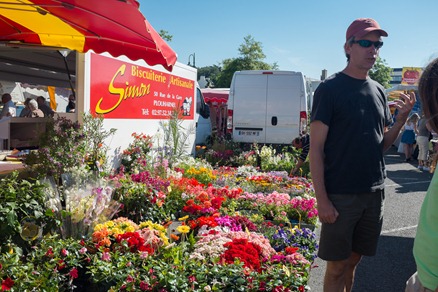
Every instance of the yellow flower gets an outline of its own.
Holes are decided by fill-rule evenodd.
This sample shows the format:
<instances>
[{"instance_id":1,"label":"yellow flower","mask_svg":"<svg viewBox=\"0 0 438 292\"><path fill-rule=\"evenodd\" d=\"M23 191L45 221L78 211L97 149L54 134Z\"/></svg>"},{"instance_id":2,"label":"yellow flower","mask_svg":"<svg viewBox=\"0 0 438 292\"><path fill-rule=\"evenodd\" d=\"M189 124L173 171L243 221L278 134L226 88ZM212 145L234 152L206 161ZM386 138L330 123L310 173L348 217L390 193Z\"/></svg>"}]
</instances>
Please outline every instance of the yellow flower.
<instances>
[{"instance_id":1,"label":"yellow flower","mask_svg":"<svg viewBox=\"0 0 438 292\"><path fill-rule=\"evenodd\" d=\"M182 225L177 227L177 231L183 234L185 234L189 232L190 231L190 227L186 225Z\"/></svg>"},{"instance_id":2,"label":"yellow flower","mask_svg":"<svg viewBox=\"0 0 438 292\"><path fill-rule=\"evenodd\" d=\"M103 229L104 227L104 225L102 224L98 224L94 227L94 231L99 231Z\"/></svg>"},{"instance_id":3,"label":"yellow flower","mask_svg":"<svg viewBox=\"0 0 438 292\"><path fill-rule=\"evenodd\" d=\"M188 219L190 217L187 215L183 217L178 219L180 221L184 221Z\"/></svg>"},{"instance_id":4,"label":"yellow flower","mask_svg":"<svg viewBox=\"0 0 438 292\"><path fill-rule=\"evenodd\" d=\"M163 241L163 245L166 246L169 244L169 238L162 232L160 232L159 236L162 241Z\"/></svg>"},{"instance_id":5,"label":"yellow flower","mask_svg":"<svg viewBox=\"0 0 438 292\"><path fill-rule=\"evenodd\" d=\"M113 230L112 228L112 232L114 235L123 234L124 232L124 231L117 227L116 226Z\"/></svg>"},{"instance_id":6,"label":"yellow flower","mask_svg":"<svg viewBox=\"0 0 438 292\"><path fill-rule=\"evenodd\" d=\"M126 233L127 232L133 232L137 230L133 227L135 226L131 226L131 225L125 228Z\"/></svg>"},{"instance_id":7,"label":"yellow flower","mask_svg":"<svg viewBox=\"0 0 438 292\"><path fill-rule=\"evenodd\" d=\"M140 223L139 228L142 229L147 227L151 229L158 230L156 231L165 232L163 231L168 230L162 225L157 223L153 223L153 222L149 220Z\"/></svg>"}]
</instances>

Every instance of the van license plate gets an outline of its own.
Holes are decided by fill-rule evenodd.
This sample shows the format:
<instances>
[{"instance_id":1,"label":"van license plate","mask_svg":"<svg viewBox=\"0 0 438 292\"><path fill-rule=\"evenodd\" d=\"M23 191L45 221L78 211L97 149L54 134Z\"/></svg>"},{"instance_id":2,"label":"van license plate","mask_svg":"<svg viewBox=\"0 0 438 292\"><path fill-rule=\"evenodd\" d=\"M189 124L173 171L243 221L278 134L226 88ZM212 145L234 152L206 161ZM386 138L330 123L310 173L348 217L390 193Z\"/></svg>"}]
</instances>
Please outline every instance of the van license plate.
<instances>
[{"instance_id":1,"label":"van license plate","mask_svg":"<svg viewBox=\"0 0 438 292\"><path fill-rule=\"evenodd\" d=\"M259 136L260 134L260 132L258 131L239 131L239 135L244 136Z\"/></svg>"}]
</instances>

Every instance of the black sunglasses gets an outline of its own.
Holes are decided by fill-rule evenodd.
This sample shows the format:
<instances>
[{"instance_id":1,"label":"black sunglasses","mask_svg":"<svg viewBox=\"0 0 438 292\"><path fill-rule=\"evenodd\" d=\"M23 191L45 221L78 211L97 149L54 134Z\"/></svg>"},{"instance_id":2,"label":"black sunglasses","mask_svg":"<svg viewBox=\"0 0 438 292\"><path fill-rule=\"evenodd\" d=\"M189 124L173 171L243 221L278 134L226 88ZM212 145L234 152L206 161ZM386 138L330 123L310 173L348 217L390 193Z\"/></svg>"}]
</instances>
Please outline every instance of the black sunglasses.
<instances>
[{"instance_id":1,"label":"black sunglasses","mask_svg":"<svg viewBox=\"0 0 438 292\"><path fill-rule=\"evenodd\" d=\"M383 45L383 42L381 41L375 41L375 42L368 40L358 40L356 41L352 41L353 44L356 43L360 45L361 47L368 48L373 44L376 49L380 49Z\"/></svg>"}]
</instances>

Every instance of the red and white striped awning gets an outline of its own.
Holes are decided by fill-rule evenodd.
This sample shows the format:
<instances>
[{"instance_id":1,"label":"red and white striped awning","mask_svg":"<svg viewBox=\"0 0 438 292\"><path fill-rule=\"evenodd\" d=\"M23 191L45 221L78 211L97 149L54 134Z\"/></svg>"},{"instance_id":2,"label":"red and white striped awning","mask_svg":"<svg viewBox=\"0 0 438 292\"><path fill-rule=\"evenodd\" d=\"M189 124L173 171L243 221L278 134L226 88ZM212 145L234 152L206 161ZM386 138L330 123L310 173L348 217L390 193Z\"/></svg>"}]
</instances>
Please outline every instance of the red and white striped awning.
<instances>
[{"instance_id":1,"label":"red and white striped awning","mask_svg":"<svg viewBox=\"0 0 438 292\"><path fill-rule=\"evenodd\" d=\"M229 88L202 88L201 91L204 97L205 102L211 104L226 104L228 100L229 92Z\"/></svg>"},{"instance_id":2,"label":"red and white striped awning","mask_svg":"<svg viewBox=\"0 0 438 292\"><path fill-rule=\"evenodd\" d=\"M124 55L133 60L142 59L150 65L162 64L166 69L171 70L177 59L177 55L165 41L158 34L145 18L139 9L139 3L135 0L9 0L0 2L0 45L13 46L30 46L34 45L47 47L62 48L84 52L91 50L97 53L107 52L116 57Z\"/></svg>"}]
</instances>

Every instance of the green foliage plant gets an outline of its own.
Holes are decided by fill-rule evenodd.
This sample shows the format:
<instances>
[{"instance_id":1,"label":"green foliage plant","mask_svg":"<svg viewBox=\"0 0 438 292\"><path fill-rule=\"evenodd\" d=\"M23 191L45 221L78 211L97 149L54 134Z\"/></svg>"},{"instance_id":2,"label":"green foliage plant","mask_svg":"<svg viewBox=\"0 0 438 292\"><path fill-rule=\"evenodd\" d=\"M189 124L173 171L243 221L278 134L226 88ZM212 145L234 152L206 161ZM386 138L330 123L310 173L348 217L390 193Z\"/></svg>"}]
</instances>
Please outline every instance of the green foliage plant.
<instances>
[{"instance_id":1,"label":"green foliage plant","mask_svg":"<svg viewBox=\"0 0 438 292\"><path fill-rule=\"evenodd\" d=\"M41 136L39 149L30 153L25 159L24 163L32 168L38 178L43 178L47 176L53 176L57 183L62 175L68 169L78 164L84 163L85 151L84 143L85 137L81 126L78 122L74 122L64 117L59 117L47 123L46 132Z\"/></svg>"},{"instance_id":2,"label":"green foliage plant","mask_svg":"<svg viewBox=\"0 0 438 292\"><path fill-rule=\"evenodd\" d=\"M137 173L143 168L147 167L147 163L152 161L151 151L153 146L153 137L142 133L132 133L133 140L123 152L121 158L121 164L124 168L124 171L128 173Z\"/></svg>"},{"instance_id":3,"label":"green foliage plant","mask_svg":"<svg viewBox=\"0 0 438 292\"><path fill-rule=\"evenodd\" d=\"M174 108L171 113L170 119L166 121L160 121L160 126L162 131L162 135L157 135L157 143L158 147L156 157L158 160L166 158L171 167L175 161L184 157L187 156L187 151L190 135L194 133L195 129L193 126L185 130L183 126L182 112L179 108Z\"/></svg>"},{"instance_id":4,"label":"green foliage plant","mask_svg":"<svg viewBox=\"0 0 438 292\"><path fill-rule=\"evenodd\" d=\"M106 155L108 148L104 143L106 139L111 137L115 133L116 129L105 130L103 127L103 118L99 116L95 117L88 113L83 115L83 122L82 126L79 122L74 122L64 117L59 117L48 122L46 132L41 136L39 149L30 153L24 161L26 165L30 166L39 179L48 176L53 176L56 182L59 182L62 174L75 167L79 164L87 164L91 170L102 170L106 161Z\"/></svg>"},{"instance_id":5,"label":"green foliage plant","mask_svg":"<svg viewBox=\"0 0 438 292\"><path fill-rule=\"evenodd\" d=\"M107 154L109 149L108 142L114 135L117 129L111 127L108 131L104 127L104 120L103 116L99 115L94 116L89 113L85 113L83 116L83 122L82 129L84 136L84 150L87 164L90 166L91 170L97 171L108 170L109 167L107 159Z\"/></svg>"},{"instance_id":6,"label":"green foliage plant","mask_svg":"<svg viewBox=\"0 0 438 292\"><path fill-rule=\"evenodd\" d=\"M20 257L14 248L10 253L1 253L0 260L2 264L2 269L0 269L0 276L2 279L9 278L13 280L14 284L11 291L85 291L88 285L87 281L80 281L87 277L84 274L84 268L88 261L89 255L86 248L81 245L79 241L72 239L62 239L55 236L49 236L42 239L38 245L33 246L33 249L25 256Z\"/></svg>"},{"instance_id":7,"label":"green foliage plant","mask_svg":"<svg viewBox=\"0 0 438 292\"><path fill-rule=\"evenodd\" d=\"M35 225L39 228L38 237L40 237L44 234L49 232L59 224L53 215L53 212L45 207L45 203L46 195L44 191L44 186L37 181L18 178L18 172L13 172L12 174L0 180L0 240L3 246L13 242L23 249L28 249L32 243L37 238L36 233L33 238L22 238L23 226L23 219L27 218L31 218Z\"/></svg>"}]
</instances>

